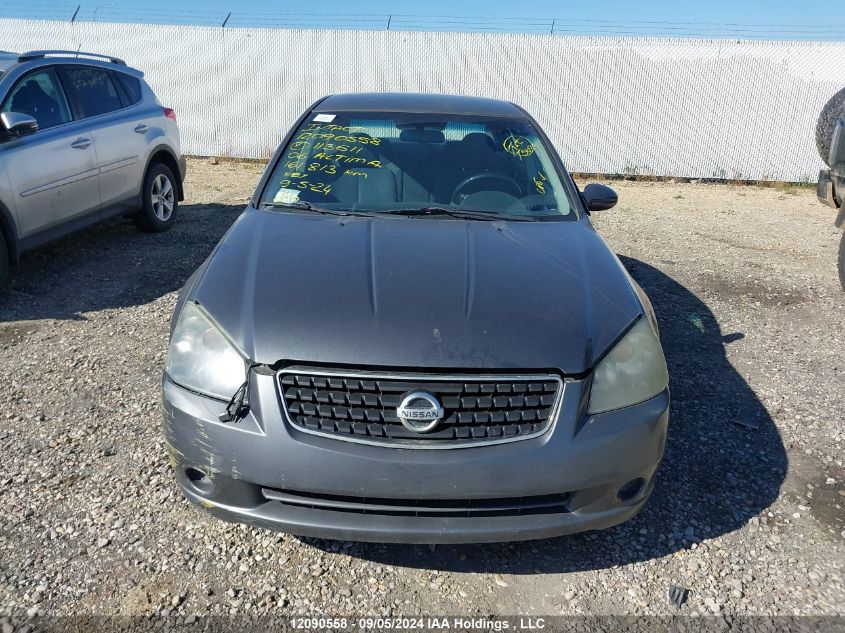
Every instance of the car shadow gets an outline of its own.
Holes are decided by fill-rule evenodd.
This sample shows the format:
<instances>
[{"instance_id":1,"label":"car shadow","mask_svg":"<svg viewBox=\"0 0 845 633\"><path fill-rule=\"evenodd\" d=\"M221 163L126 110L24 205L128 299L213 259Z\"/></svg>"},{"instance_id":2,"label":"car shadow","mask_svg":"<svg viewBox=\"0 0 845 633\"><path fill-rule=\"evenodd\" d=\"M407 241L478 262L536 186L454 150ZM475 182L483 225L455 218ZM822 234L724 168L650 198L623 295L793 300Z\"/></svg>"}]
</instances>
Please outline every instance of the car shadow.
<instances>
[{"instance_id":1,"label":"car shadow","mask_svg":"<svg viewBox=\"0 0 845 633\"><path fill-rule=\"evenodd\" d=\"M672 399L670 426L666 449L652 496L638 517L614 528L547 540L483 545L417 546L357 543L351 545L315 539L302 539L321 549L344 552L383 564L461 572L525 574L572 572L612 567L666 556L695 542L710 539L737 530L775 501L787 471L786 453L777 428L758 397L726 358L725 345L744 337L742 333L723 333L711 311L698 297L663 272L639 261L622 257L623 264L651 298L658 317L661 337L669 368Z\"/></svg>"},{"instance_id":2,"label":"car shadow","mask_svg":"<svg viewBox=\"0 0 845 633\"><path fill-rule=\"evenodd\" d=\"M120 219L104 223L46 245L24 255L20 263L13 271L9 290L0 294L0 323L36 319L84 320L87 312L147 304L170 292L180 289L190 275L204 260L245 207L245 205L184 205L180 207L177 221L169 232L158 234L140 233L129 219Z\"/></svg>"}]
</instances>

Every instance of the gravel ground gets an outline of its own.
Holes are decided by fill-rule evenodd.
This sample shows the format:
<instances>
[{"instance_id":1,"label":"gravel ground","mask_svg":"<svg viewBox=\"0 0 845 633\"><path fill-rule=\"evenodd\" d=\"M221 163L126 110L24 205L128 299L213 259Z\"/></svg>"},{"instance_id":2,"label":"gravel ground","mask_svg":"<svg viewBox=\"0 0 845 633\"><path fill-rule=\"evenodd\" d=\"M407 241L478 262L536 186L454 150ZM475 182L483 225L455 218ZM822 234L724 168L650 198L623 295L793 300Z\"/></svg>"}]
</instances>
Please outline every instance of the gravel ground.
<instances>
[{"instance_id":1,"label":"gravel ground","mask_svg":"<svg viewBox=\"0 0 845 633\"><path fill-rule=\"evenodd\" d=\"M164 235L141 235L127 219L98 227L28 255L16 273L10 294L0 299L0 606L4 632L39 614L119 614L192 618L218 614L729 614L842 614L845 609L845 468L845 386L845 299L836 282L835 255L839 237L831 213L815 201L813 190L686 183L617 182L619 208L594 215L597 227L651 297L658 314L672 380L673 410L667 451L652 499L638 517L613 529L546 541L484 546L389 546L308 540L220 522L191 507L177 491L160 430L160 380L167 344L168 324L179 288L238 215L261 173L260 164L190 161L187 199L175 229ZM666 598L670 584L690 589L687 603L676 609Z\"/></svg>"}]
</instances>

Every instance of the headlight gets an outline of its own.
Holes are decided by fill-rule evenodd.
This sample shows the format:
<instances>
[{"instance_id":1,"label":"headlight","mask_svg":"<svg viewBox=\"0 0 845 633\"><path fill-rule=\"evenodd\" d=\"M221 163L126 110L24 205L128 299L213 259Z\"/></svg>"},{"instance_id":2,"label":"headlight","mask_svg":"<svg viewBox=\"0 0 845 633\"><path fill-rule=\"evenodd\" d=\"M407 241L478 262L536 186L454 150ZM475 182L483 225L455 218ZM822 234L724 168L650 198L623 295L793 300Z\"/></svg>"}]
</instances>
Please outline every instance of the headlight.
<instances>
[{"instance_id":1,"label":"headlight","mask_svg":"<svg viewBox=\"0 0 845 633\"><path fill-rule=\"evenodd\" d=\"M188 389L223 400L229 400L246 379L246 363L244 357L227 337L196 304L189 302L184 305L172 335L165 371L174 382Z\"/></svg>"},{"instance_id":2,"label":"headlight","mask_svg":"<svg viewBox=\"0 0 845 633\"><path fill-rule=\"evenodd\" d=\"M614 348L597 365L594 371L588 414L600 413L633 405L648 400L663 391L668 386L668 373L660 343L647 318L641 318Z\"/></svg>"}]
</instances>

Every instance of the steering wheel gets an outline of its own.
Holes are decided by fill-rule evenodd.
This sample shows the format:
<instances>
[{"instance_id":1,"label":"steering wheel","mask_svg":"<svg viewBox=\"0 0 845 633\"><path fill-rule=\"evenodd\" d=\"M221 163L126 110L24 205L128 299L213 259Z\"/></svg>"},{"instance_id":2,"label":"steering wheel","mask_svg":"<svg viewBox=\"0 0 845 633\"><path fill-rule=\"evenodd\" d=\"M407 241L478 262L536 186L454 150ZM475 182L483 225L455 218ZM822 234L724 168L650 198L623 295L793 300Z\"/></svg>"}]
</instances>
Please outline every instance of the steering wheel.
<instances>
[{"instance_id":1,"label":"steering wheel","mask_svg":"<svg viewBox=\"0 0 845 633\"><path fill-rule=\"evenodd\" d=\"M468 194L462 193L468 186L479 181L490 180L505 184L507 189L497 188L493 189L509 194L508 189L514 192L515 197L520 197L522 193L520 187L514 178L503 173L495 172L486 172L470 176L461 181L454 189L451 198L451 204L456 205L461 204Z\"/></svg>"}]
</instances>

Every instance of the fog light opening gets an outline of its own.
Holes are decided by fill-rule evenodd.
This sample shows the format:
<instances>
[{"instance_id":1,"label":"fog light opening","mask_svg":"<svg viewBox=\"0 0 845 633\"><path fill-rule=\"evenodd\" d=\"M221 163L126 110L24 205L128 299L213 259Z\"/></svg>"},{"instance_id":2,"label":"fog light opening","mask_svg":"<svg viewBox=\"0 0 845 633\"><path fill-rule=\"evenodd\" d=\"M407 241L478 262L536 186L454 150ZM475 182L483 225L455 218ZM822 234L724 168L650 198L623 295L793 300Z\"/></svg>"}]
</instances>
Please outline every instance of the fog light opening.
<instances>
[{"instance_id":1,"label":"fog light opening","mask_svg":"<svg viewBox=\"0 0 845 633\"><path fill-rule=\"evenodd\" d=\"M626 483L618 490L617 495L618 499L623 502L629 501L639 495L643 488L645 481L643 478L636 478Z\"/></svg>"},{"instance_id":2,"label":"fog light opening","mask_svg":"<svg viewBox=\"0 0 845 633\"><path fill-rule=\"evenodd\" d=\"M196 468L188 467L183 469L189 485L195 492L205 497L211 497L215 491L215 486L211 478L204 472Z\"/></svg>"}]
</instances>

